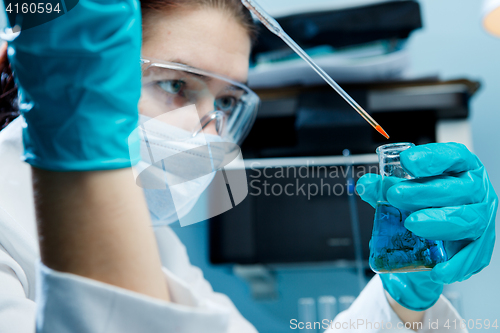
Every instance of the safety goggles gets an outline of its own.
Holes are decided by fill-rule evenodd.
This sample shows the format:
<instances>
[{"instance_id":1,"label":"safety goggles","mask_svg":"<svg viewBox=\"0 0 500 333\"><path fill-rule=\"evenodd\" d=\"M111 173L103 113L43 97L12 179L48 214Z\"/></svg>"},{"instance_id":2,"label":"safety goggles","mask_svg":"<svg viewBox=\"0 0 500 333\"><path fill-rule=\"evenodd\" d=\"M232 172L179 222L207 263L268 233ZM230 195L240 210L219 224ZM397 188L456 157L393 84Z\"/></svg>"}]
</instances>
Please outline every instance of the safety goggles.
<instances>
[{"instance_id":1,"label":"safety goggles","mask_svg":"<svg viewBox=\"0 0 500 333\"><path fill-rule=\"evenodd\" d=\"M148 58L141 58L142 72L142 92L139 107L142 114L152 118L158 119L162 116L168 124L184 130L189 134L186 139L193 138L201 134L216 134L224 141L239 145L244 139L254 123L260 101L259 97L245 85L220 75L208 72L185 65ZM178 110L192 105L196 106L197 116L189 115Z\"/></svg>"}]
</instances>

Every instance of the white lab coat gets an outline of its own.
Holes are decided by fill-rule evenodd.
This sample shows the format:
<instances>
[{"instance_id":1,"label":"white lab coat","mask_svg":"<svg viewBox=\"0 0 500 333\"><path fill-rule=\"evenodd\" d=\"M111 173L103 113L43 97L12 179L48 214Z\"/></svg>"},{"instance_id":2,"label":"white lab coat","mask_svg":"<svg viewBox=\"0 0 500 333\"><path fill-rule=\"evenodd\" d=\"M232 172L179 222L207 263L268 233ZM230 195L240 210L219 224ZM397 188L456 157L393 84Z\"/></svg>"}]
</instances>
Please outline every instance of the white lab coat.
<instances>
[{"instance_id":1,"label":"white lab coat","mask_svg":"<svg viewBox=\"0 0 500 333\"><path fill-rule=\"evenodd\" d=\"M20 117L0 133L0 333L32 333L35 329L35 316L37 332L64 333L80 333L166 332L185 333L203 332L256 333L255 328L244 319L227 296L213 291L210 285L204 278L200 269L190 264L185 247L169 227L162 227L155 230L166 282L170 291L172 302L168 303L116 287L75 275L53 271L40 263L39 257L29 165L19 161L22 150L21 129L24 121ZM375 277L349 310L340 314L335 320L341 322L363 318L374 321L391 321L398 324L399 319L391 309L384 295L380 279ZM461 319L443 296L434 307L427 311L426 318L451 319ZM383 332L379 329L371 332Z\"/></svg>"},{"instance_id":2,"label":"white lab coat","mask_svg":"<svg viewBox=\"0 0 500 333\"><path fill-rule=\"evenodd\" d=\"M326 332L348 332L381 333L392 332L396 331L401 332L414 333L413 330L406 328L389 304L386 298L381 279L377 275L371 280L348 310L339 314ZM420 333L435 332L464 333L468 332L467 329L460 329L460 323L462 319L447 299L442 294L436 304L425 312L422 327L415 327ZM449 327L444 327L447 322Z\"/></svg>"}]
</instances>

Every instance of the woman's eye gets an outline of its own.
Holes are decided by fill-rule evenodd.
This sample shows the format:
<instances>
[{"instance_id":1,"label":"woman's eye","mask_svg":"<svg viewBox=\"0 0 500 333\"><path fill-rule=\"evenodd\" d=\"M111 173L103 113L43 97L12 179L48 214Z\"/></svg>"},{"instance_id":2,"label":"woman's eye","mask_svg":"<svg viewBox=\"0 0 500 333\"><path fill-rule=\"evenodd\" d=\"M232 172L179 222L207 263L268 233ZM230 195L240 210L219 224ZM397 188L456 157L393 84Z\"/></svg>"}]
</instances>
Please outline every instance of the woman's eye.
<instances>
[{"instance_id":1,"label":"woman's eye","mask_svg":"<svg viewBox=\"0 0 500 333\"><path fill-rule=\"evenodd\" d=\"M225 97L218 98L215 102L217 110L223 111L224 112L231 111L235 108L237 101L235 97L231 96L223 96Z\"/></svg>"},{"instance_id":2,"label":"woman's eye","mask_svg":"<svg viewBox=\"0 0 500 333\"><path fill-rule=\"evenodd\" d=\"M167 81L160 81L158 82L158 86L165 91L172 94L177 94L182 91L185 85L185 82L180 80L169 80Z\"/></svg>"}]
</instances>

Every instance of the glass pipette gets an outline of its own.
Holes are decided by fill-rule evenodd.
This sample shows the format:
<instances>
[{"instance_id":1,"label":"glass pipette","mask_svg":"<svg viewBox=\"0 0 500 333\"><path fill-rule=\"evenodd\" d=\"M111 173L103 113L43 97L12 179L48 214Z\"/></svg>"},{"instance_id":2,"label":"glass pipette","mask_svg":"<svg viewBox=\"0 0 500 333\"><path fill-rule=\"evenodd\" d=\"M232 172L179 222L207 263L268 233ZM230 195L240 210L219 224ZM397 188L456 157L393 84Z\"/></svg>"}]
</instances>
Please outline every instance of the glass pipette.
<instances>
[{"instance_id":1,"label":"glass pipette","mask_svg":"<svg viewBox=\"0 0 500 333\"><path fill-rule=\"evenodd\" d=\"M271 16L258 4L252 0L241 0L244 6L256 16L263 25L273 33L279 37L296 53L312 67L336 92L351 106L376 130L389 140L389 136L377 122L350 96L320 67L313 60L282 28L278 22Z\"/></svg>"}]
</instances>

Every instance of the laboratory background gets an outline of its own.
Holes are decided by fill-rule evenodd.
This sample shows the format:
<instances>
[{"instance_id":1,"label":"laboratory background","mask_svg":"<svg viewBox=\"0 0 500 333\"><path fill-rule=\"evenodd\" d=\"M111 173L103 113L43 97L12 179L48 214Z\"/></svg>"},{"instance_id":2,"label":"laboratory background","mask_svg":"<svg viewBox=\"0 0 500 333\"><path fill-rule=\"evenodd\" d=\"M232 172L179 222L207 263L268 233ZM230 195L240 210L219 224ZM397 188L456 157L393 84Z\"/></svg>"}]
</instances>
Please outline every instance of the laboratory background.
<instances>
[{"instance_id":1,"label":"laboratory background","mask_svg":"<svg viewBox=\"0 0 500 333\"><path fill-rule=\"evenodd\" d=\"M290 217L286 212L291 209L284 196L277 198L249 195L241 205L217 218L185 227L174 223L173 228L186 246L191 262L200 268L215 290L229 296L242 314L262 333L281 333L293 331L289 324L291 319L314 320L323 316L333 316L347 306L359 294L361 286L371 277L369 268L356 262L356 242L360 241L364 256L368 250L368 241L372 224L364 222L373 217L373 209L359 200L350 203L348 197L316 200L306 210L308 215ZM422 27L409 27L411 31L405 41L375 41L359 46L346 46L328 63L332 50L323 46L313 47L308 50L324 66L331 65L332 75L371 111L378 109L388 111L373 115L388 132L392 131L398 140L413 141L417 144L435 141L458 141L467 144L485 165L497 194L500 189L500 130L500 39L487 33L482 24L482 2L477 0L418 0ZM279 75L281 62L287 61L288 54L266 51L254 58L257 64L250 76L250 86L263 95L263 113L252 131L266 132L270 128L276 128L269 138L285 141L290 137L287 111L296 107L290 97L297 92L289 87L302 84L292 80L295 72L303 80L318 80L312 70L296 62L293 70L286 70L291 76ZM444 293L456 307L464 319L498 319L500 312L499 298L500 255L498 244L489 266L469 280L444 287ZM261 5L275 17L298 15L305 12L327 12L396 3L400 5L408 1L329 0L260 0ZM342 164L343 154L352 154L352 160L367 153L360 148L367 142L375 147L384 141L363 124L363 131L352 137L346 133L333 145L337 156L322 156L316 160ZM245 160L257 161L261 158L277 161L287 155L286 149L268 146L263 142L252 141L251 132L248 145L242 147ZM248 222L241 211L255 204L269 213L266 227L243 230ZM329 239L329 246L347 250L321 255L321 247L315 249L314 244L323 241L320 234L330 227L349 236ZM316 233L304 234L304 241L291 242L286 239L293 231L299 219L315 228L314 219L323 225ZM305 99L299 103L310 112L303 112L297 121L314 132L315 124L308 118L327 111L315 109L314 98ZM237 246L226 236L233 231L243 234L253 232L255 242L272 242L275 246L246 245L236 236ZM332 105L353 119L353 130L362 119L346 107L332 90ZM301 142L301 146L287 151L295 156L307 156L308 144L314 146L314 142ZM258 253L270 261L262 264L262 257L245 253L247 246L258 246ZM393 81L398 78L413 81L409 84L383 86L384 81ZM328 104L329 98L311 88L307 93ZM357 227L352 227L352 207L357 210ZM204 196L196 206L199 211L209 200ZM376 154L374 160L356 161L365 165L376 165ZM379 86L355 86L367 81ZM302 247L307 250L303 257L296 255ZM305 84L311 87L319 85L321 80ZM283 218L273 219L280 210ZM214 245L214 240L222 240L222 245ZM342 151L342 145L352 150L348 152ZM311 26L310 36L314 35L315 26ZM408 110L397 109L404 104ZM284 26L294 27L293 21ZM281 125L273 127L273 120ZM281 43L277 38L270 43ZM355 232L361 236L356 241Z\"/></svg>"}]
</instances>

